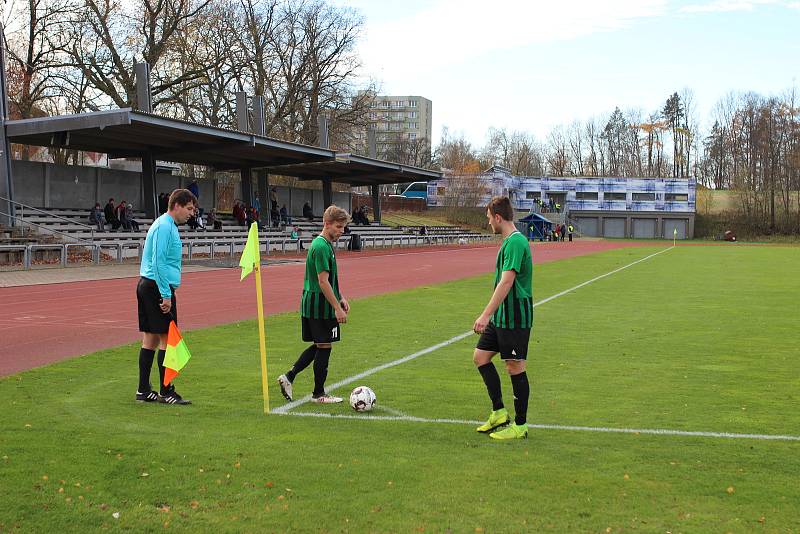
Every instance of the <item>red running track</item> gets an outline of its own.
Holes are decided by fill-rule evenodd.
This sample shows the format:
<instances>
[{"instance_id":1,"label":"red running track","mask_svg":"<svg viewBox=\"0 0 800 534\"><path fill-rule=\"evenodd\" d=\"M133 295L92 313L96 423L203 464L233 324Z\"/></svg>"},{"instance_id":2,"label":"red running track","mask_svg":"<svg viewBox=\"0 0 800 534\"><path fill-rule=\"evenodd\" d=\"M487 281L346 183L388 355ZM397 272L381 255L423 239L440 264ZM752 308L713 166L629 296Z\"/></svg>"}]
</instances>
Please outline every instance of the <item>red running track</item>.
<instances>
[{"instance_id":1,"label":"red running track","mask_svg":"<svg viewBox=\"0 0 800 534\"><path fill-rule=\"evenodd\" d=\"M0 377L68 358L139 340L135 289L138 278L118 279L0 288L0 301L4 315L0 319ZM467 247L449 247L354 253L340 252L338 258L342 294L351 299L449 281L489 272L494 269L497 244ZM253 281L249 278L240 283L239 268L188 273L183 276L178 295L178 314L181 328L193 329L255 318L256 308ZM265 306L265 313L270 314L297 310L304 273L304 264L299 262L265 266L262 270ZM534 263L541 263L618 248L639 245L635 243L592 241L578 241L571 243L537 243L533 248Z\"/></svg>"}]
</instances>

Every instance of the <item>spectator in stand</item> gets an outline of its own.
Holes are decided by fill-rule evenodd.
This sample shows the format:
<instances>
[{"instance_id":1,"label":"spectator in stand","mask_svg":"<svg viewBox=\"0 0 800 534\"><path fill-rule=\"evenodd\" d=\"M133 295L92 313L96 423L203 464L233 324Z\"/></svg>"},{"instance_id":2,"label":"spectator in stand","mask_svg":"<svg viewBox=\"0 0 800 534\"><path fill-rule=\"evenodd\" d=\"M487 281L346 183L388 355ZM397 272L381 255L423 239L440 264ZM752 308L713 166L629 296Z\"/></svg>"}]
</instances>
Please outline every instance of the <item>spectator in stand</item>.
<instances>
[{"instance_id":1,"label":"spectator in stand","mask_svg":"<svg viewBox=\"0 0 800 534\"><path fill-rule=\"evenodd\" d=\"M126 212L127 204L124 199L119 204L116 208L116 215L117 219L124 230L131 231L131 226L129 221L126 216Z\"/></svg>"},{"instance_id":2,"label":"spectator in stand","mask_svg":"<svg viewBox=\"0 0 800 534\"><path fill-rule=\"evenodd\" d=\"M249 230L251 225L255 223L260 230L265 229L259 224L260 214L254 207L251 206L245 209L246 217L246 225Z\"/></svg>"},{"instance_id":3,"label":"spectator in stand","mask_svg":"<svg viewBox=\"0 0 800 534\"><path fill-rule=\"evenodd\" d=\"M302 209L303 215L303 217L309 220L309 221L313 221L314 215L313 216L313 211L309 203L305 202Z\"/></svg>"},{"instance_id":4,"label":"spectator in stand","mask_svg":"<svg viewBox=\"0 0 800 534\"><path fill-rule=\"evenodd\" d=\"M281 223L285 225L290 225L292 224L292 220L288 213L285 203L281 208L279 212L280 218Z\"/></svg>"},{"instance_id":5,"label":"spectator in stand","mask_svg":"<svg viewBox=\"0 0 800 534\"><path fill-rule=\"evenodd\" d=\"M94 205L94 207L90 211L89 220L92 224L96 224L98 231L104 231L104 214L99 202Z\"/></svg>"},{"instance_id":6,"label":"spectator in stand","mask_svg":"<svg viewBox=\"0 0 800 534\"><path fill-rule=\"evenodd\" d=\"M279 211L275 208L271 208L270 213L270 222L272 226L276 227L276 228L280 226L280 216Z\"/></svg>"},{"instance_id":7,"label":"spectator in stand","mask_svg":"<svg viewBox=\"0 0 800 534\"><path fill-rule=\"evenodd\" d=\"M218 231L222 229L222 221L217 218L216 208L212 208L207 218L207 224L213 228L213 230Z\"/></svg>"},{"instance_id":8,"label":"spectator in stand","mask_svg":"<svg viewBox=\"0 0 800 534\"><path fill-rule=\"evenodd\" d=\"M259 196L258 191L255 191L253 195L253 206L260 214L261 208L260 200Z\"/></svg>"},{"instance_id":9,"label":"spectator in stand","mask_svg":"<svg viewBox=\"0 0 800 534\"><path fill-rule=\"evenodd\" d=\"M295 226L292 230L290 235L291 239L296 240L298 244L298 250L304 250L301 237L301 231L299 227Z\"/></svg>"},{"instance_id":10,"label":"spectator in stand","mask_svg":"<svg viewBox=\"0 0 800 534\"><path fill-rule=\"evenodd\" d=\"M187 188L196 198L199 202L199 186L197 180L193 180L189 185ZM196 205L197 208L200 205Z\"/></svg>"},{"instance_id":11,"label":"spectator in stand","mask_svg":"<svg viewBox=\"0 0 800 534\"><path fill-rule=\"evenodd\" d=\"M233 211L233 216L237 221L240 226L245 226L247 217L247 214L243 204L237 199L234 204Z\"/></svg>"},{"instance_id":12,"label":"spectator in stand","mask_svg":"<svg viewBox=\"0 0 800 534\"><path fill-rule=\"evenodd\" d=\"M112 226L112 230L116 230L120 227L120 223L116 215L114 200L113 198L110 198L108 202L104 208L104 213L107 224L109 224Z\"/></svg>"},{"instance_id":13,"label":"spectator in stand","mask_svg":"<svg viewBox=\"0 0 800 534\"><path fill-rule=\"evenodd\" d=\"M362 221L364 225L370 225L370 221L368 215L368 208L365 206L361 206L361 211Z\"/></svg>"},{"instance_id":14,"label":"spectator in stand","mask_svg":"<svg viewBox=\"0 0 800 534\"><path fill-rule=\"evenodd\" d=\"M159 205L159 209L161 214L165 214L168 210L169 194L165 193L162 193L160 198Z\"/></svg>"},{"instance_id":15,"label":"spectator in stand","mask_svg":"<svg viewBox=\"0 0 800 534\"><path fill-rule=\"evenodd\" d=\"M126 206L125 213L126 218L132 230L138 232L140 229L139 224L133 217L133 211L132 204L128 203Z\"/></svg>"},{"instance_id":16,"label":"spectator in stand","mask_svg":"<svg viewBox=\"0 0 800 534\"><path fill-rule=\"evenodd\" d=\"M272 187L270 193L270 200L271 204L270 209L273 210L278 211L277 191L276 187Z\"/></svg>"}]
</instances>

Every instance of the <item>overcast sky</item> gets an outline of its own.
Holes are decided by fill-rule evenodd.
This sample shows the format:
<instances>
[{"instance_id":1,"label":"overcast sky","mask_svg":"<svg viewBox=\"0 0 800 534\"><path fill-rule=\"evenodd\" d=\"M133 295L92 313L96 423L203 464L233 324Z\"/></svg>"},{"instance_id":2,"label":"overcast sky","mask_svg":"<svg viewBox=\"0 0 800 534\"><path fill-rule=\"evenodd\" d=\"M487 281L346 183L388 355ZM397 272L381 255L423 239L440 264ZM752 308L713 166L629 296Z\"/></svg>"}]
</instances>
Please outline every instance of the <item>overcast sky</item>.
<instances>
[{"instance_id":1,"label":"overcast sky","mask_svg":"<svg viewBox=\"0 0 800 534\"><path fill-rule=\"evenodd\" d=\"M433 100L433 142L437 144L443 126L463 135L475 145L483 145L489 126L531 132L542 140L553 126L612 112L615 107L640 109L646 114L661 108L668 95L687 87L693 89L699 118L705 122L717 101L731 91L754 91L764 95L779 95L800 83L800 0L703 0L689 1L639 0L591 1L441 0L390 2L374 0L336 0L337 4L354 8L365 18L365 31L359 52L364 64L364 74L377 80L382 94L420 95Z\"/></svg>"}]
</instances>

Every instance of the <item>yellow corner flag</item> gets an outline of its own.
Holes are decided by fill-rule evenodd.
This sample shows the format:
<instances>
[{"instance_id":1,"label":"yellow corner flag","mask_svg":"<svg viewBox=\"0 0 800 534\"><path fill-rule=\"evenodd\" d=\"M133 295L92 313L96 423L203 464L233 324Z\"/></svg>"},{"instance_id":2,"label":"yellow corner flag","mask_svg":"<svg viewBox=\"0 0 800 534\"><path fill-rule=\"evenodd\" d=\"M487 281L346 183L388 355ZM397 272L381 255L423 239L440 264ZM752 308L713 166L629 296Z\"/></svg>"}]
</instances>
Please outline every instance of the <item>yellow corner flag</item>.
<instances>
[{"instance_id":1,"label":"yellow corner flag","mask_svg":"<svg viewBox=\"0 0 800 534\"><path fill-rule=\"evenodd\" d=\"M255 265L260 263L260 255L259 246L258 229L256 224L251 224L248 236L239 264L242 269L240 281L246 277L252 272Z\"/></svg>"},{"instance_id":2,"label":"yellow corner flag","mask_svg":"<svg viewBox=\"0 0 800 534\"><path fill-rule=\"evenodd\" d=\"M264 413L269 413L269 399L266 356L263 304L260 264L260 248L257 224L251 224L248 236L239 264L242 269L240 281L242 280L255 270L256 291L258 311L259 338L261 362L262 380L262 393L264 401Z\"/></svg>"}]
</instances>

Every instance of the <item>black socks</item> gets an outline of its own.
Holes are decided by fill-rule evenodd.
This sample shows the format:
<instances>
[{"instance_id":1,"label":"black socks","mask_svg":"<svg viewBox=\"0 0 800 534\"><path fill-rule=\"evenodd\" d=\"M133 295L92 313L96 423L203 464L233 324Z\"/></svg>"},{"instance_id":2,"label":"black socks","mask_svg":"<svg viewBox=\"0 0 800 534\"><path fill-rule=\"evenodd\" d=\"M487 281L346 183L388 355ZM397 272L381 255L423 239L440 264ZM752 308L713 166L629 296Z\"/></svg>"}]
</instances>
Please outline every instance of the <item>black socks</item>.
<instances>
[{"instance_id":1,"label":"black socks","mask_svg":"<svg viewBox=\"0 0 800 534\"><path fill-rule=\"evenodd\" d=\"M487 391L492 402L493 410L498 410L504 407L501 390L501 385L500 378L495 366L492 362L477 367L486 385Z\"/></svg>"},{"instance_id":2,"label":"black socks","mask_svg":"<svg viewBox=\"0 0 800 534\"><path fill-rule=\"evenodd\" d=\"M522 425L526 424L526 420L529 394L529 382L526 372L515 375L511 375L511 379L514 397L515 415L515 425Z\"/></svg>"},{"instance_id":3,"label":"black socks","mask_svg":"<svg viewBox=\"0 0 800 534\"><path fill-rule=\"evenodd\" d=\"M328 372L328 364L332 348L318 348L314 360L314 388L313 395L318 396L323 395L325 391L324 387Z\"/></svg>"},{"instance_id":4,"label":"black socks","mask_svg":"<svg viewBox=\"0 0 800 534\"><path fill-rule=\"evenodd\" d=\"M290 382L293 382L297 374L298 374L308 367L314 359L317 352L317 348L316 345L312 344L303 352L290 370L286 374L286 376Z\"/></svg>"},{"instance_id":5,"label":"black socks","mask_svg":"<svg viewBox=\"0 0 800 534\"><path fill-rule=\"evenodd\" d=\"M138 393L146 393L150 391L151 387L149 382L151 369L153 361L155 355L155 351L150 349L141 348L139 356L139 380Z\"/></svg>"}]
</instances>

